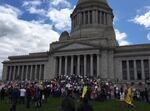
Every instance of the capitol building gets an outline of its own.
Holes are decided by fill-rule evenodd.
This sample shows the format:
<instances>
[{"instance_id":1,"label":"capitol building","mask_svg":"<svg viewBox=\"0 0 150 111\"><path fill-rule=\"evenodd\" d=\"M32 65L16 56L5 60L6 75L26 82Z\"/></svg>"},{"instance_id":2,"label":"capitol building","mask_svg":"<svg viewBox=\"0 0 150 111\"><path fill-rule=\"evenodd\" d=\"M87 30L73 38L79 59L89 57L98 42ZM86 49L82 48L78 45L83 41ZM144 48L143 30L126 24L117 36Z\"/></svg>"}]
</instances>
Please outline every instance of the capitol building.
<instances>
[{"instance_id":1,"label":"capitol building","mask_svg":"<svg viewBox=\"0 0 150 111\"><path fill-rule=\"evenodd\" d=\"M113 11L109 5L108 6L107 0L78 0L77 4L74 10L70 16L71 18L71 32L69 33L66 31L62 32L58 41L51 43L50 46L49 51L45 52L35 53L29 53L29 55L15 56L9 56L7 61L3 61L3 80L9 81L12 80L42 80L51 79L59 75L72 75L70 74L81 75L87 77L92 77L99 78L102 80L108 80L122 82L135 82L150 81L150 44L129 45L125 46L119 46L118 41L117 43L115 32L113 26L113 17L114 19Z\"/></svg>"}]
</instances>

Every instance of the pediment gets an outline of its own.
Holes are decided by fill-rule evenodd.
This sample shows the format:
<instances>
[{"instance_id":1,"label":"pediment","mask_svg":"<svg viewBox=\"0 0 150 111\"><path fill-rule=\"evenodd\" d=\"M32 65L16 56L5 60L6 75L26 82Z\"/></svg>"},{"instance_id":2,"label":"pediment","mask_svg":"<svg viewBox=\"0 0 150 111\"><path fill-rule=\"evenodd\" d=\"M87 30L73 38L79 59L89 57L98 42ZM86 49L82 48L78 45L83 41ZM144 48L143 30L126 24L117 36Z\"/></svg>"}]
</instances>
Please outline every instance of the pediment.
<instances>
[{"instance_id":1,"label":"pediment","mask_svg":"<svg viewBox=\"0 0 150 111\"><path fill-rule=\"evenodd\" d=\"M61 51L74 50L88 49L96 48L95 47L89 44L77 43L72 43L67 45L66 45L58 48L57 51Z\"/></svg>"}]
</instances>

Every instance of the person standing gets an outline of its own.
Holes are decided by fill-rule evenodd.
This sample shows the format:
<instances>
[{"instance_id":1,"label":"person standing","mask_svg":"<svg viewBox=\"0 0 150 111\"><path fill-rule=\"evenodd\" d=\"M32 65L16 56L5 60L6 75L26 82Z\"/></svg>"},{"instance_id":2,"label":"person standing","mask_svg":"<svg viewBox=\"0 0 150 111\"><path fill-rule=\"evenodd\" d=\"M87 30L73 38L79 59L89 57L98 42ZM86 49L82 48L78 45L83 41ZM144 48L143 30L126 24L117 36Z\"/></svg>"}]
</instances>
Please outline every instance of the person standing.
<instances>
[{"instance_id":1,"label":"person standing","mask_svg":"<svg viewBox=\"0 0 150 111\"><path fill-rule=\"evenodd\" d=\"M20 90L20 103L23 103L24 105L25 101L26 89L22 87Z\"/></svg>"},{"instance_id":2,"label":"person standing","mask_svg":"<svg viewBox=\"0 0 150 111\"><path fill-rule=\"evenodd\" d=\"M30 104L32 96L31 92L30 87L27 87L26 92L26 107L29 108L30 108Z\"/></svg>"},{"instance_id":3,"label":"person standing","mask_svg":"<svg viewBox=\"0 0 150 111\"><path fill-rule=\"evenodd\" d=\"M1 101L4 101L5 95L5 91L4 87L3 87L0 92L0 95Z\"/></svg>"},{"instance_id":4,"label":"person standing","mask_svg":"<svg viewBox=\"0 0 150 111\"><path fill-rule=\"evenodd\" d=\"M77 111L93 111L93 109L91 105L90 105L87 97L83 98L82 97L82 101Z\"/></svg>"},{"instance_id":5,"label":"person standing","mask_svg":"<svg viewBox=\"0 0 150 111\"><path fill-rule=\"evenodd\" d=\"M127 102L128 106L133 106L131 107L135 106L133 104L132 91L132 89L130 85L128 85L127 88L125 98L124 100L126 104Z\"/></svg>"},{"instance_id":6,"label":"person standing","mask_svg":"<svg viewBox=\"0 0 150 111\"><path fill-rule=\"evenodd\" d=\"M12 105L10 109L10 111L16 111L16 107L19 96L19 92L20 93L18 88L16 87L18 86L14 87L14 89L13 89L11 94L12 98Z\"/></svg>"},{"instance_id":7,"label":"person standing","mask_svg":"<svg viewBox=\"0 0 150 111\"><path fill-rule=\"evenodd\" d=\"M61 106L62 110L63 111L75 111L75 105L74 101L72 97L72 91L70 90L69 89L67 95L63 98Z\"/></svg>"}]
</instances>

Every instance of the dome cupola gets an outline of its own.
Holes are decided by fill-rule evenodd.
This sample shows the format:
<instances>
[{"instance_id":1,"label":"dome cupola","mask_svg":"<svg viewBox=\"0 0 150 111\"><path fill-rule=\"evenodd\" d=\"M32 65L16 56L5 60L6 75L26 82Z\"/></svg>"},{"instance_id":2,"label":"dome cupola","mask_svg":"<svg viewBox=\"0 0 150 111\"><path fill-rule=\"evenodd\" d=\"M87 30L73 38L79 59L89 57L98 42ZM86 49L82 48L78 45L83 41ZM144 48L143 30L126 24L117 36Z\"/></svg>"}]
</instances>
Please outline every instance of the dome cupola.
<instances>
[{"instance_id":1,"label":"dome cupola","mask_svg":"<svg viewBox=\"0 0 150 111\"><path fill-rule=\"evenodd\" d=\"M92 2L90 1L95 2L102 2L107 4L107 0L78 0L77 5L83 3L88 2Z\"/></svg>"},{"instance_id":2,"label":"dome cupola","mask_svg":"<svg viewBox=\"0 0 150 111\"><path fill-rule=\"evenodd\" d=\"M67 31L63 31L65 32L62 32L60 36L59 41L64 41L69 39L70 37L68 32Z\"/></svg>"},{"instance_id":3,"label":"dome cupola","mask_svg":"<svg viewBox=\"0 0 150 111\"><path fill-rule=\"evenodd\" d=\"M112 10L109 6L107 2L107 0L79 0L77 1L77 5L76 7L71 15L71 20L72 24L70 36L72 38L81 38L94 37L103 36L103 33L106 28L111 27L112 29L113 25L113 14Z\"/></svg>"}]
</instances>

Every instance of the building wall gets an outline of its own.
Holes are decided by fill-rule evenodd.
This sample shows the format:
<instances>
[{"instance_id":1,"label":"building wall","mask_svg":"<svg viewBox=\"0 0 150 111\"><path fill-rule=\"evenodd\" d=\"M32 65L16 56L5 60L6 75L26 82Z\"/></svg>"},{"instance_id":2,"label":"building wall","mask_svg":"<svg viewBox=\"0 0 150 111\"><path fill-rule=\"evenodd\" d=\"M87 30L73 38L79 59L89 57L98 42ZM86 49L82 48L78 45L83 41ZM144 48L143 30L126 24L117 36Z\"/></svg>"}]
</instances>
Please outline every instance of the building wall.
<instances>
[{"instance_id":1,"label":"building wall","mask_svg":"<svg viewBox=\"0 0 150 111\"><path fill-rule=\"evenodd\" d=\"M125 46L116 48L116 53L114 55L115 77L118 81L123 82L145 82L150 81L150 53L149 49L150 45L146 44L142 44L144 45L139 45ZM123 73L127 73L127 79L124 79ZM141 78L143 79L138 79L138 73L141 73ZM147 79L145 75L146 73L149 78ZM126 65L123 65L124 64Z\"/></svg>"}]
</instances>

